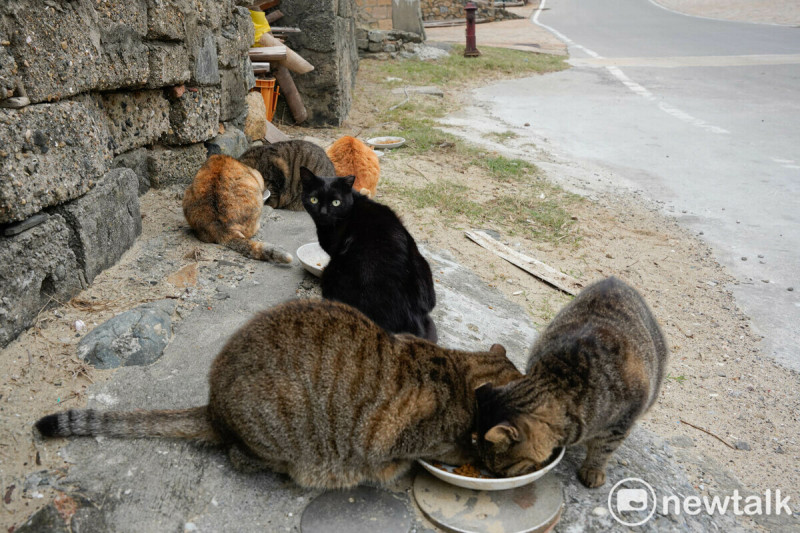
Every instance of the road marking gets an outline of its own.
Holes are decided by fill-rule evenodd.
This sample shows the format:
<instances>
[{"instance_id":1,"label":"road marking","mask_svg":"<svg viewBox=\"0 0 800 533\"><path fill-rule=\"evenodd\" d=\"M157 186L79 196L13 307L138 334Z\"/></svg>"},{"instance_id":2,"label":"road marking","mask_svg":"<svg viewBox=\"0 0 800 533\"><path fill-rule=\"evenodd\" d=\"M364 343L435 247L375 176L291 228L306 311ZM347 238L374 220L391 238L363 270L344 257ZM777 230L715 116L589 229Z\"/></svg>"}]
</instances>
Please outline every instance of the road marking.
<instances>
[{"instance_id":1,"label":"road marking","mask_svg":"<svg viewBox=\"0 0 800 533\"><path fill-rule=\"evenodd\" d=\"M710 132L720 134L730 134L728 130L708 123L689 114L659 99L644 87L632 80L615 65L605 65L606 69L619 81L633 92L649 101L657 102L657 107L671 116L678 119ZM547 1L541 0L538 8L531 18L533 23L551 32L568 45L579 49L596 60L604 60L603 56L575 42L557 30L538 21L539 17Z\"/></svg>"},{"instance_id":2,"label":"road marking","mask_svg":"<svg viewBox=\"0 0 800 533\"><path fill-rule=\"evenodd\" d=\"M728 56L694 56L672 57L638 57L616 58L569 58L568 63L574 66L589 67L606 67L610 66L623 67L681 68L686 67L722 67L743 66L786 65L800 64L800 54L778 54L774 55L750 55Z\"/></svg>"}]
</instances>

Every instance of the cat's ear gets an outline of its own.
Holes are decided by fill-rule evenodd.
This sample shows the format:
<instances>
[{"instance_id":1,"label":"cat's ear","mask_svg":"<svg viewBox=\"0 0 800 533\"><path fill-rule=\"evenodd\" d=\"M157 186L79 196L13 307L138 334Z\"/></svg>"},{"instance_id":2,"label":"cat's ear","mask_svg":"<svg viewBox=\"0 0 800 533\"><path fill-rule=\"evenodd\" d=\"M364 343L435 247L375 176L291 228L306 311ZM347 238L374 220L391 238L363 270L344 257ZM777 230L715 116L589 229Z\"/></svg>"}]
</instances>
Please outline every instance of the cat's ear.
<instances>
[{"instance_id":1,"label":"cat's ear","mask_svg":"<svg viewBox=\"0 0 800 533\"><path fill-rule=\"evenodd\" d=\"M348 175L350 176L344 176L339 178L344 181L348 188L352 188L354 184L355 180L355 176L353 175Z\"/></svg>"},{"instance_id":2,"label":"cat's ear","mask_svg":"<svg viewBox=\"0 0 800 533\"><path fill-rule=\"evenodd\" d=\"M310 188L318 179L318 178L312 171L302 165L299 170L302 184L304 189Z\"/></svg>"},{"instance_id":3,"label":"cat's ear","mask_svg":"<svg viewBox=\"0 0 800 533\"><path fill-rule=\"evenodd\" d=\"M499 453L507 450L515 443L520 441L520 433L517 428L507 421L503 421L489 429L484 436L484 440L491 444L495 451Z\"/></svg>"},{"instance_id":4,"label":"cat's ear","mask_svg":"<svg viewBox=\"0 0 800 533\"><path fill-rule=\"evenodd\" d=\"M506 349L501 344L497 343L495 343L490 347L489 352L496 355L501 356L505 356L506 354Z\"/></svg>"}]
</instances>

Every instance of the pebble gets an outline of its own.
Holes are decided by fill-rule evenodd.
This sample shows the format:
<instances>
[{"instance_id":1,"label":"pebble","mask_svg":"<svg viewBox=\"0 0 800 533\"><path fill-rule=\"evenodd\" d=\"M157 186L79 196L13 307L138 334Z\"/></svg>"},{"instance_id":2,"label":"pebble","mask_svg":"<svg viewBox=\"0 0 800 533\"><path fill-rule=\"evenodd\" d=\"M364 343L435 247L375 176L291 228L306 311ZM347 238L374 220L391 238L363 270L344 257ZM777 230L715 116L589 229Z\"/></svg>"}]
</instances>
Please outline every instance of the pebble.
<instances>
[{"instance_id":1,"label":"pebble","mask_svg":"<svg viewBox=\"0 0 800 533\"><path fill-rule=\"evenodd\" d=\"M744 441L735 441L734 446L737 450L750 451L751 449L748 443Z\"/></svg>"},{"instance_id":2,"label":"pebble","mask_svg":"<svg viewBox=\"0 0 800 533\"><path fill-rule=\"evenodd\" d=\"M747 257L743 256L741 258L742 261L747 261Z\"/></svg>"},{"instance_id":3,"label":"pebble","mask_svg":"<svg viewBox=\"0 0 800 533\"><path fill-rule=\"evenodd\" d=\"M791 292L795 290L794 289L793 287L789 287L788 286L787 291Z\"/></svg>"},{"instance_id":4,"label":"pebble","mask_svg":"<svg viewBox=\"0 0 800 533\"><path fill-rule=\"evenodd\" d=\"M605 516L607 515L609 511L606 507L598 506L599 507L595 507L592 511L592 514L596 516Z\"/></svg>"}]
</instances>

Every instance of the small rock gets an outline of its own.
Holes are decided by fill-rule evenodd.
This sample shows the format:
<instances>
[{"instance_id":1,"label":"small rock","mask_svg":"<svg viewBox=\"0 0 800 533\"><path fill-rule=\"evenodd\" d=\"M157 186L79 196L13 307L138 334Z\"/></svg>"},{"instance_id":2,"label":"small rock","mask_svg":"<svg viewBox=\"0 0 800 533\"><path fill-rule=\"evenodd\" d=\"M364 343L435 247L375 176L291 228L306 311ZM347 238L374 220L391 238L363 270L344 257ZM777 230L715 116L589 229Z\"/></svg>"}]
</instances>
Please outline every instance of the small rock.
<instances>
[{"instance_id":1,"label":"small rock","mask_svg":"<svg viewBox=\"0 0 800 533\"><path fill-rule=\"evenodd\" d=\"M524 124L525 127L529 127L530 125L531 124L527 122L525 123Z\"/></svg>"},{"instance_id":2,"label":"small rock","mask_svg":"<svg viewBox=\"0 0 800 533\"><path fill-rule=\"evenodd\" d=\"M595 507L592 511L592 514L596 516L605 516L607 515L609 511L606 507L598 506L599 507Z\"/></svg>"},{"instance_id":3,"label":"small rock","mask_svg":"<svg viewBox=\"0 0 800 533\"><path fill-rule=\"evenodd\" d=\"M762 254L758 254L758 256L756 257L763 259L764 257L764 255Z\"/></svg>"},{"instance_id":4,"label":"small rock","mask_svg":"<svg viewBox=\"0 0 800 533\"><path fill-rule=\"evenodd\" d=\"M741 259L743 261L747 261L747 257L746 256L742 256Z\"/></svg>"},{"instance_id":5,"label":"small rock","mask_svg":"<svg viewBox=\"0 0 800 533\"><path fill-rule=\"evenodd\" d=\"M737 450L750 451L751 449L748 443L744 441L735 441L734 446Z\"/></svg>"},{"instance_id":6,"label":"small rock","mask_svg":"<svg viewBox=\"0 0 800 533\"><path fill-rule=\"evenodd\" d=\"M795 290L794 289L793 287L789 287L788 286L787 291L791 292Z\"/></svg>"},{"instance_id":7,"label":"small rock","mask_svg":"<svg viewBox=\"0 0 800 533\"><path fill-rule=\"evenodd\" d=\"M85 330L86 328L86 324L81 320L76 320L74 324L74 328L76 332L81 332Z\"/></svg>"}]
</instances>

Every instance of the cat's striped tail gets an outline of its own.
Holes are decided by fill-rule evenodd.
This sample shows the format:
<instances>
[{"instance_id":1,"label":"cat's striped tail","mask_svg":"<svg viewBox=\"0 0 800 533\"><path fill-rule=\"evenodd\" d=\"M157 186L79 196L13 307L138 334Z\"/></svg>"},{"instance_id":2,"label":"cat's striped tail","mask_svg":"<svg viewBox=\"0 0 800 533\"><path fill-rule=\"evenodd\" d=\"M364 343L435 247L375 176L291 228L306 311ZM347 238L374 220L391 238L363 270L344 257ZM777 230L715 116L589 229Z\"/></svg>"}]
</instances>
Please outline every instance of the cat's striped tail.
<instances>
[{"instance_id":1,"label":"cat's striped tail","mask_svg":"<svg viewBox=\"0 0 800 533\"><path fill-rule=\"evenodd\" d=\"M278 247L265 242L242 238L232 238L222 243L227 247L253 259L273 262L278 263L291 263L293 259L292 255Z\"/></svg>"},{"instance_id":2,"label":"cat's striped tail","mask_svg":"<svg viewBox=\"0 0 800 533\"><path fill-rule=\"evenodd\" d=\"M179 410L101 411L90 409L69 410L45 416L35 423L36 429L45 437L96 436L105 436L123 438L159 437L194 440L217 445L222 442L221 438L213 428L208 419L206 406L192 408Z\"/></svg>"}]
</instances>

